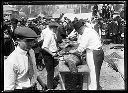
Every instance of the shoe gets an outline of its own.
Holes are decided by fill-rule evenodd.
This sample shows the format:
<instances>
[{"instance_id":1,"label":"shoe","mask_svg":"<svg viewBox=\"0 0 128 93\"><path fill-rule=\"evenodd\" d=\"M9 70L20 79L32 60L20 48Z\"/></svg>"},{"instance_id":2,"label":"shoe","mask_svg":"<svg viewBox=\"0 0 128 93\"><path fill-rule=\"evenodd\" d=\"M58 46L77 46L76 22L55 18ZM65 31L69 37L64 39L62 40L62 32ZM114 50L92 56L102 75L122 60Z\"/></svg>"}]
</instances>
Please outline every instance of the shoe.
<instances>
[{"instance_id":1,"label":"shoe","mask_svg":"<svg viewBox=\"0 0 128 93\"><path fill-rule=\"evenodd\" d=\"M102 90L102 87L100 86L96 88L98 89L96 90Z\"/></svg>"},{"instance_id":2,"label":"shoe","mask_svg":"<svg viewBox=\"0 0 128 93\"><path fill-rule=\"evenodd\" d=\"M58 74L56 77L55 76L53 80L54 86L53 84L53 89L55 89L59 83L59 79L60 81L59 76Z\"/></svg>"}]
</instances>

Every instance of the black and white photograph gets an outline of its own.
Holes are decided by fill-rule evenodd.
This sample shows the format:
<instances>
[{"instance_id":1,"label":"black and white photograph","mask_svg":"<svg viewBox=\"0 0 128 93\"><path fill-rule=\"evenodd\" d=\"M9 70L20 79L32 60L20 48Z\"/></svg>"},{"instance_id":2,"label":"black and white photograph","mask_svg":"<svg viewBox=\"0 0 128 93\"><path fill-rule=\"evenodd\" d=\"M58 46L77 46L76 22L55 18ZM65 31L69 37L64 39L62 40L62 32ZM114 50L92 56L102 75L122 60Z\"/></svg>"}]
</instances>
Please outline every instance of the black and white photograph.
<instances>
[{"instance_id":1,"label":"black and white photograph","mask_svg":"<svg viewBox=\"0 0 128 93\"><path fill-rule=\"evenodd\" d=\"M2 21L2 25L3 43L1 48L2 52L1 53L3 57L2 65L3 71L3 91L43 91L41 92L53 91L60 90L58 91L70 90L68 91L77 90L89 90L87 91L94 90L126 90L126 68L127 62L125 59L126 52L125 48L126 44L126 1L62 1L17 1L9 1L7 2L3 2L2 6L3 10Z\"/></svg>"}]
</instances>

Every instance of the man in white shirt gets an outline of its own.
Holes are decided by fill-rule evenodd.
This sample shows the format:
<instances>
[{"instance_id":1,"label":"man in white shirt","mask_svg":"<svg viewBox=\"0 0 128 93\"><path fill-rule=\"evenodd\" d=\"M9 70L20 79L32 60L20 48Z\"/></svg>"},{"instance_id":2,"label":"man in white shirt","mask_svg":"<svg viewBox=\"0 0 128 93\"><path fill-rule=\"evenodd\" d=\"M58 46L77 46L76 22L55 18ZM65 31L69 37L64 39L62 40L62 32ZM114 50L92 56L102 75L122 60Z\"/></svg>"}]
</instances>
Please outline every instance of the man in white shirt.
<instances>
[{"instance_id":1,"label":"man in white shirt","mask_svg":"<svg viewBox=\"0 0 128 93\"><path fill-rule=\"evenodd\" d=\"M84 27L81 22L77 22L75 25L79 26L78 28L74 28L78 31L78 33L82 35L80 40L82 41L78 43L80 43L77 49L72 51L68 51L71 53L79 52L83 52L86 51L86 60L88 65L90 69L90 76L91 82L89 86L89 90L97 90L97 89L99 90L101 88L99 83L100 75L100 71L104 58L104 53L101 47L102 45L101 46L101 41L99 36L97 32L93 29L90 27L89 27L87 22L86 22Z\"/></svg>"},{"instance_id":2,"label":"man in white shirt","mask_svg":"<svg viewBox=\"0 0 128 93\"><path fill-rule=\"evenodd\" d=\"M47 28L42 31L41 36L42 41L43 39L42 50L42 54L44 59L45 67L46 65L47 75L47 85L48 89L53 89L53 84L54 86L53 82L54 74L54 68L58 63L59 62L55 61L54 56L55 56L58 49L57 48L56 39L57 39L56 35L57 37L57 28L59 25L58 23L52 22L47 26Z\"/></svg>"},{"instance_id":3,"label":"man in white shirt","mask_svg":"<svg viewBox=\"0 0 128 93\"><path fill-rule=\"evenodd\" d=\"M37 35L32 29L25 27L20 27L15 29L15 34L17 38L18 45L15 49L8 57L4 62L4 88L5 92L7 90L35 90L36 88L36 82L38 81L41 86L44 87L44 83L41 80L38 73L37 72L35 58L34 50L31 49L32 45L33 47L34 41L37 37Z\"/></svg>"},{"instance_id":4,"label":"man in white shirt","mask_svg":"<svg viewBox=\"0 0 128 93\"><path fill-rule=\"evenodd\" d=\"M97 19L93 19L92 22L92 26L95 31L99 34L99 35L101 39L101 31L99 21Z\"/></svg>"}]
</instances>

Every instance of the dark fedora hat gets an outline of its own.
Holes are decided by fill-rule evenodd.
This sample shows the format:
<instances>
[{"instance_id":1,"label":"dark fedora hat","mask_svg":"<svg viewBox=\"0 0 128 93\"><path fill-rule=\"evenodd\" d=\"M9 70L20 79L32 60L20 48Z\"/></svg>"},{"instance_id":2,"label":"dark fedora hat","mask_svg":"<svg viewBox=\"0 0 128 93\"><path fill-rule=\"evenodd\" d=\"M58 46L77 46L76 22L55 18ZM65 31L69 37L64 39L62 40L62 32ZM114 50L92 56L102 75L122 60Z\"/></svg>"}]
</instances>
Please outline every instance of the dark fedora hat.
<instances>
[{"instance_id":1,"label":"dark fedora hat","mask_svg":"<svg viewBox=\"0 0 128 93\"><path fill-rule=\"evenodd\" d=\"M49 25L49 27L58 27L60 25L56 22L50 22Z\"/></svg>"},{"instance_id":2,"label":"dark fedora hat","mask_svg":"<svg viewBox=\"0 0 128 93\"><path fill-rule=\"evenodd\" d=\"M78 30L83 26L84 26L83 22L81 21L76 21L73 26L76 31L80 31Z\"/></svg>"},{"instance_id":3,"label":"dark fedora hat","mask_svg":"<svg viewBox=\"0 0 128 93\"><path fill-rule=\"evenodd\" d=\"M17 24L18 23L18 19L14 18L12 18L11 21L12 24Z\"/></svg>"}]
</instances>

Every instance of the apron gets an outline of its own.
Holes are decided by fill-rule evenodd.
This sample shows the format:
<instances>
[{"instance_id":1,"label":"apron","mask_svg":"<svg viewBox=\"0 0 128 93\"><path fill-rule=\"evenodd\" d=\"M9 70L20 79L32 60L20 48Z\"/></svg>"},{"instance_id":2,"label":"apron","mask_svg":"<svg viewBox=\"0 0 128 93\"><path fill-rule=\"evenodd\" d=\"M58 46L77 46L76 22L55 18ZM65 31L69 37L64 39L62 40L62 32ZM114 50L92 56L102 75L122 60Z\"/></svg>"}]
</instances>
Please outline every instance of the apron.
<instances>
[{"instance_id":1,"label":"apron","mask_svg":"<svg viewBox=\"0 0 128 93\"><path fill-rule=\"evenodd\" d=\"M90 76L91 82L89 86L89 90L97 90L96 74L95 69L95 68L93 56L93 51L89 49L86 49L86 60L90 70Z\"/></svg>"}]
</instances>

